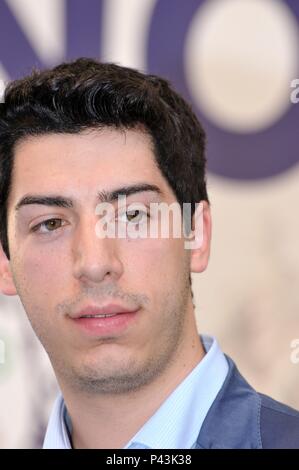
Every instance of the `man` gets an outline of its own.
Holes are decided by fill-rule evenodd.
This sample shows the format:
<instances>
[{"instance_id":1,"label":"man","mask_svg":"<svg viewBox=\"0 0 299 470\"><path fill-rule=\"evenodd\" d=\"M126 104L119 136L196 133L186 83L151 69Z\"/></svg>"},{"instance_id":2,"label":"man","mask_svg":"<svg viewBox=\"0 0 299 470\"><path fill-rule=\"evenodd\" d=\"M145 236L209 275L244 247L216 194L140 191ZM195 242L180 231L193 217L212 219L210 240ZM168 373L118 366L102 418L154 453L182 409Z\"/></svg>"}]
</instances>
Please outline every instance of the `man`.
<instances>
[{"instance_id":1,"label":"man","mask_svg":"<svg viewBox=\"0 0 299 470\"><path fill-rule=\"evenodd\" d=\"M115 65L82 58L13 82L7 87L0 113L0 207L1 230L0 285L2 294L19 296L34 330L49 355L61 390L53 408L44 442L45 448L299 448L299 413L253 390L238 372L232 360L221 352L215 339L198 335L195 321L190 272L202 273L208 264L211 235L211 217L205 177L205 142L204 131L188 105L163 79ZM184 204L189 204L192 221L184 214L179 223L172 217L167 236L163 236L159 226L171 215L151 210L157 204L169 207L175 204L183 213ZM172 229L185 226L181 236L174 236ZM152 235L152 227L158 228L158 236Z\"/></svg>"}]
</instances>

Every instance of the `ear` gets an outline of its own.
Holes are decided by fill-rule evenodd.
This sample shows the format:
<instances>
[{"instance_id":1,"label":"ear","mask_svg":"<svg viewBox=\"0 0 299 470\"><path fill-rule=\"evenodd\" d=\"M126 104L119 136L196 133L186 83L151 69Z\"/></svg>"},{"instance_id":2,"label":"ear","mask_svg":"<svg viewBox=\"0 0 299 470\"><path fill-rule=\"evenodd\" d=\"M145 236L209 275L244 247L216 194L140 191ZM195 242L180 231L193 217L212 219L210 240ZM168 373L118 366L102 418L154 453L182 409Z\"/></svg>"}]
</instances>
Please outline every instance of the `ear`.
<instances>
[{"instance_id":1,"label":"ear","mask_svg":"<svg viewBox=\"0 0 299 470\"><path fill-rule=\"evenodd\" d=\"M12 296L17 294L16 288L14 283L10 265L10 262L7 257L3 250L1 243L0 244L0 292L5 295Z\"/></svg>"},{"instance_id":2,"label":"ear","mask_svg":"<svg viewBox=\"0 0 299 470\"><path fill-rule=\"evenodd\" d=\"M193 229L188 237L191 242L187 242L191 251L190 258L190 271L197 273L203 272L206 268L208 264L210 252L211 234L212 226L210 206L207 201L201 201L197 206L192 218L192 227Z\"/></svg>"}]
</instances>

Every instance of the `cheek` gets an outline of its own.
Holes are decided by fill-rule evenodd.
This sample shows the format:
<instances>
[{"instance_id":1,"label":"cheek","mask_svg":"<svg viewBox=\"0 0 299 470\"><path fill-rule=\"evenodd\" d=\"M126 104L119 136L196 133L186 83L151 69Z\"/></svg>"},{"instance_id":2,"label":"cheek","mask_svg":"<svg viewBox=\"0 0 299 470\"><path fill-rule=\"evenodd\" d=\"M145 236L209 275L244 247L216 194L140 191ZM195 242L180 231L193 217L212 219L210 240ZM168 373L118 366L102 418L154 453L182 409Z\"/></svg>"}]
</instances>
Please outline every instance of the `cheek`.
<instances>
[{"instance_id":1,"label":"cheek","mask_svg":"<svg viewBox=\"0 0 299 470\"><path fill-rule=\"evenodd\" d=\"M51 344L59 342L60 338L57 332L57 320L52 313L59 299L57 298L61 293L61 280L57 274L57 269L56 262L52 259L45 261L42 255L38 256L35 254L34 256L24 255L20 253L18 258L12 259L14 277L20 299L22 303L27 316L35 333L47 351L51 349Z\"/></svg>"},{"instance_id":2,"label":"cheek","mask_svg":"<svg viewBox=\"0 0 299 470\"><path fill-rule=\"evenodd\" d=\"M38 284L48 283L51 282L55 283L57 278L56 275L59 274L58 264L56 258L53 256L46 256L41 253L32 257L30 256L24 258L23 270L26 275L30 278L32 283L35 282Z\"/></svg>"},{"instance_id":3,"label":"cheek","mask_svg":"<svg viewBox=\"0 0 299 470\"><path fill-rule=\"evenodd\" d=\"M62 259L53 253L49 253L41 250L36 251L32 250L28 250L18 254L17 258L13 260L16 279L21 295L27 296L29 292L30 297L38 302L40 298L45 299L45 297L48 299L55 297L55 292L60 292L57 286L61 285L61 279L63 271L61 268L62 264Z\"/></svg>"},{"instance_id":4,"label":"cheek","mask_svg":"<svg viewBox=\"0 0 299 470\"><path fill-rule=\"evenodd\" d=\"M186 270L187 256L181 240L177 239L146 239L144 240L138 240L127 242L123 252L123 261L125 272L125 277L134 280L134 284L145 290L152 288L159 291L166 288L173 289L174 284L178 279L180 274Z\"/></svg>"}]
</instances>

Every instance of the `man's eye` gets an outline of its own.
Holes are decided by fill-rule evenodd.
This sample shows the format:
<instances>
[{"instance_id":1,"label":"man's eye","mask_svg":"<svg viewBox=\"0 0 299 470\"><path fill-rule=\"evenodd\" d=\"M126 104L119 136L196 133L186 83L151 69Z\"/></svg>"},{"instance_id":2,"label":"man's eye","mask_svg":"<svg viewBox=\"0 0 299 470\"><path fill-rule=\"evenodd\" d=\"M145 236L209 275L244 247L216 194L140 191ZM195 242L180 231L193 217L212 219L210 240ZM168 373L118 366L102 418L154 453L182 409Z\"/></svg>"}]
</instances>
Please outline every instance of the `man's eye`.
<instances>
[{"instance_id":1,"label":"man's eye","mask_svg":"<svg viewBox=\"0 0 299 470\"><path fill-rule=\"evenodd\" d=\"M40 223L31 229L33 232L46 233L52 232L56 230L62 226L62 219L56 218L52 218Z\"/></svg>"},{"instance_id":2,"label":"man's eye","mask_svg":"<svg viewBox=\"0 0 299 470\"><path fill-rule=\"evenodd\" d=\"M127 211L120 215L119 218L119 219L126 222L130 222L139 223L145 220L149 215L148 213L138 209L135 210ZM122 216L125 216L126 220L122 220Z\"/></svg>"}]
</instances>

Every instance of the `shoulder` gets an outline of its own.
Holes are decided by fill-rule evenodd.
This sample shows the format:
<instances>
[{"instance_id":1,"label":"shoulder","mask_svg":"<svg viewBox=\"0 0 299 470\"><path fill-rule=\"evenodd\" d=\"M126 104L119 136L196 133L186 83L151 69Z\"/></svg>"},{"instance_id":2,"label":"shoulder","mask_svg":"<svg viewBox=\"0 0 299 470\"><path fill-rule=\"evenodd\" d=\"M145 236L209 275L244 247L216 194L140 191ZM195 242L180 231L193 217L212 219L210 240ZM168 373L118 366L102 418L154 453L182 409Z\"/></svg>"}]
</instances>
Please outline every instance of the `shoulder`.
<instances>
[{"instance_id":1,"label":"shoulder","mask_svg":"<svg viewBox=\"0 0 299 470\"><path fill-rule=\"evenodd\" d=\"M263 448L299 448L299 413L298 411L263 394L259 393L261 400L260 423L261 433L261 437Z\"/></svg>"},{"instance_id":2,"label":"shoulder","mask_svg":"<svg viewBox=\"0 0 299 470\"><path fill-rule=\"evenodd\" d=\"M224 383L209 411L204 421L197 440L197 448L263 449L275 449L285 448L290 449L294 448L299 449L299 412L263 394L257 392L245 379L240 373L231 358L225 356L228 362L229 370Z\"/></svg>"}]
</instances>

